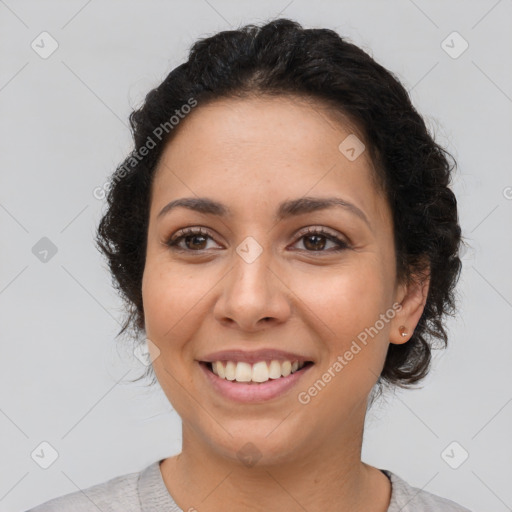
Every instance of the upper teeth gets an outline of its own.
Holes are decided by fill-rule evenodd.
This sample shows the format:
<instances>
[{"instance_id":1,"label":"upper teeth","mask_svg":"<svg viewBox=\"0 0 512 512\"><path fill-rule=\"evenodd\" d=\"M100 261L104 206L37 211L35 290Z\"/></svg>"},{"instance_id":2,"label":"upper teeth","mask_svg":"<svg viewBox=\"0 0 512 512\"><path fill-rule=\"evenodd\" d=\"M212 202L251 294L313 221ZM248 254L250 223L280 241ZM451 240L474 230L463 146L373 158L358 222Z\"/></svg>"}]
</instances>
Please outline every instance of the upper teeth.
<instances>
[{"instance_id":1,"label":"upper teeth","mask_svg":"<svg viewBox=\"0 0 512 512\"><path fill-rule=\"evenodd\" d=\"M219 361L212 362L212 371L220 377L231 381L235 380L238 382L265 382L271 379L276 379L282 376L285 377L296 371L304 366L306 362L290 361L284 361L272 360L268 365L266 361L260 361L252 365L246 362L237 362L229 361L225 362Z\"/></svg>"}]
</instances>

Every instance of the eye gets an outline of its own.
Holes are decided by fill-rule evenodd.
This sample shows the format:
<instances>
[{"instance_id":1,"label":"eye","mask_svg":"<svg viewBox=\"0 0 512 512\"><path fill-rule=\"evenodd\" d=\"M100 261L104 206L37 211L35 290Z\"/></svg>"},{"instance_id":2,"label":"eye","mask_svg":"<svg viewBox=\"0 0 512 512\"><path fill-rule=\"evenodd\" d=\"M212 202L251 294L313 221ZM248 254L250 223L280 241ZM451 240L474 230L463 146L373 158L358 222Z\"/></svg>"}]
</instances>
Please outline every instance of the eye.
<instances>
[{"instance_id":1,"label":"eye","mask_svg":"<svg viewBox=\"0 0 512 512\"><path fill-rule=\"evenodd\" d=\"M166 242L166 245L174 249L183 251L196 252L206 250L205 244L208 238L213 239L208 233L200 228L185 228L180 230ZM181 246L181 242L185 242L185 247ZM193 244L189 246L189 242L193 242ZM195 247L194 249L190 249L190 247Z\"/></svg>"},{"instance_id":2,"label":"eye","mask_svg":"<svg viewBox=\"0 0 512 512\"><path fill-rule=\"evenodd\" d=\"M310 227L300 233L296 244L302 239L306 252L338 252L349 248L349 244L340 238L335 234L328 231L321 227ZM213 240L210 234L201 228L185 228L180 230L165 243L172 249L187 252L200 252L208 249L207 244L208 239ZM324 250L326 246L329 242L334 244L334 248L330 250Z\"/></svg>"},{"instance_id":3,"label":"eye","mask_svg":"<svg viewBox=\"0 0 512 512\"><path fill-rule=\"evenodd\" d=\"M303 244L306 248L307 252L338 252L349 248L349 244L334 234L321 227L310 227L305 231L299 233L299 241L303 239ZM335 243L335 248L331 250L323 250L328 242Z\"/></svg>"}]
</instances>

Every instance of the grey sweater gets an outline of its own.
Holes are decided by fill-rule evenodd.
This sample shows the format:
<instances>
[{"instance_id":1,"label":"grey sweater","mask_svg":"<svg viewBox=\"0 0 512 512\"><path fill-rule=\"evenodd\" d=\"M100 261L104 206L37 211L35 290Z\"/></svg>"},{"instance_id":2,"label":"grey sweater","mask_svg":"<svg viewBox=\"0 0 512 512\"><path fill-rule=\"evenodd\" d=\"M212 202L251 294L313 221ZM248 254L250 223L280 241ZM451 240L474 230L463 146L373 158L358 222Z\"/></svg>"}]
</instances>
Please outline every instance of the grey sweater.
<instances>
[{"instance_id":1,"label":"grey sweater","mask_svg":"<svg viewBox=\"0 0 512 512\"><path fill-rule=\"evenodd\" d=\"M73 493L53 499L26 512L168 512L185 512L177 506L166 487L161 474L159 465L160 461L156 461L141 471L116 477L107 481ZM450 500L442 498L409 485L398 476L390 471L380 469L391 480L392 492L388 512L472 512Z\"/></svg>"}]
</instances>

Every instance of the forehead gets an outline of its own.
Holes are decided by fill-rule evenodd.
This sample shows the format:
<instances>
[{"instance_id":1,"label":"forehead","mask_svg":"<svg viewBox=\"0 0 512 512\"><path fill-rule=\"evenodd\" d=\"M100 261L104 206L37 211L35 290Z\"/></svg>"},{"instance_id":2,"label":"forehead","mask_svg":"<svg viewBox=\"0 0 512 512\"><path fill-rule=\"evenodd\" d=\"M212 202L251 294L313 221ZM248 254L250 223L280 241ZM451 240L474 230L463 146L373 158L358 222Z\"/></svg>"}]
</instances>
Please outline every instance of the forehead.
<instances>
[{"instance_id":1,"label":"forehead","mask_svg":"<svg viewBox=\"0 0 512 512\"><path fill-rule=\"evenodd\" d=\"M199 104L181 123L161 155L154 182L153 201L160 204L165 200L186 196L212 196L244 206L249 201L281 202L283 197L296 197L316 195L333 195L337 192L359 204L360 208L379 209L380 196L374 184L372 163L359 132L326 104L301 98L275 97L215 100L204 105ZM347 151L352 146L356 154Z\"/></svg>"},{"instance_id":2,"label":"forehead","mask_svg":"<svg viewBox=\"0 0 512 512\"><path fill-rule=\"evenodd\" d=\"M284 153L289 161L295 153L297 159L313 157L318 166L340 156L339 144L349 136L356 137L362 142L363 138L355 124L333 107L318 100L297 96L265 96L230 99L221 99L210 101L195 108L179 125L170 144L165 149L164 153L173 153L177 158L187 145L186 156L200 158L209 149L214 149L216 155L221 155L225 158L230 157L228 153L238 149L237 157L243 152L250 152L253 147L266 147L268 151L259 154L259 158L271 157L275 159L278 153ZM367 155L363 153L361 160L365 160ZM222 142L229 147L221 147ZM193 152L187 150L194 148Z\"/></svg>"}]
</instances>

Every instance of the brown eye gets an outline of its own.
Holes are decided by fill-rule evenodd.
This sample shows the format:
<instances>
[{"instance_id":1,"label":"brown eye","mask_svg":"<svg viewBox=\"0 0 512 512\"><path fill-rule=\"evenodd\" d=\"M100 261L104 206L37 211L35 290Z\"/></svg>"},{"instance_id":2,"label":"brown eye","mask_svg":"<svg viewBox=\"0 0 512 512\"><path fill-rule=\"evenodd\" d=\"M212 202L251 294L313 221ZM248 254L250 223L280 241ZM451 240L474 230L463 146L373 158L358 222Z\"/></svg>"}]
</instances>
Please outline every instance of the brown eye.
<instances>
[{"instance_id":1,"label":"brown eye","mask_svg":"<svg viewBox=\"0 0 512 512\"><path fill-rule=\"evenodd\" d=\"M207 237L203 235L189 235L184 237L183 238L188 249L189 248L192 248L200 250L204 250L206 243L206 239ZM192 246L187 245L190 242L192 242Z\"/></svg>"},{"instance_id":2,"label":"brown eye","mask_svg":"<svg viewBox=\"0 0 512 512\"><path fill-rule=\"evenodd\" d=\"M308 228L308 230L300 235L298 241L303 241L303 247L306 252L327 253L338 252L349 248L349 244L334 234L322 228ZM199 252L208 250L208 239L213 240L211 236L200 228L188 228L181 230L165 244L175 250L186 252ZM327 247L329 243L334 244L334 247Z\"/></svg>"},{"instance_id":3,"label":"brown eye","mask_svg":"<svg viewBox=\"0 0 512 512\"><path fill-rule=\"evenodd\" d=\"M198 252L208 249L206 247L208 239L212 239L210 235L200 229L188 228L179 231L176 236L172 237L166 244L174 249L191 252ZM184 241L184 247L182 244Z\"/></svg>"},{"instance_id":4,"label":"brown eye","mask_svg":"<svg viewBox=\"0 0 512 512\"><path fill-rule=\"evenodd\" d=\"M309 235L302 237L304 240L304 246L309 250L321 250L325 247L326 243L326 237L322 235Z\"/></svg>"},{"instance_id":5,"label":"brown eye","mask_svg":"<svg viewBox=\"0 0 512 512\"><path fill-rule=\"evenodd\" d=\"M349 244L334 234L327 231L322 228L309 228L306 232L301 234L299 240L303 240L303 246L305 247L307 252L315 252L326 253L342 251L349 248ZM329 242L333 243L335 248L329 250L324 250L326 246Z\"/></svg>"}]
</instances>

